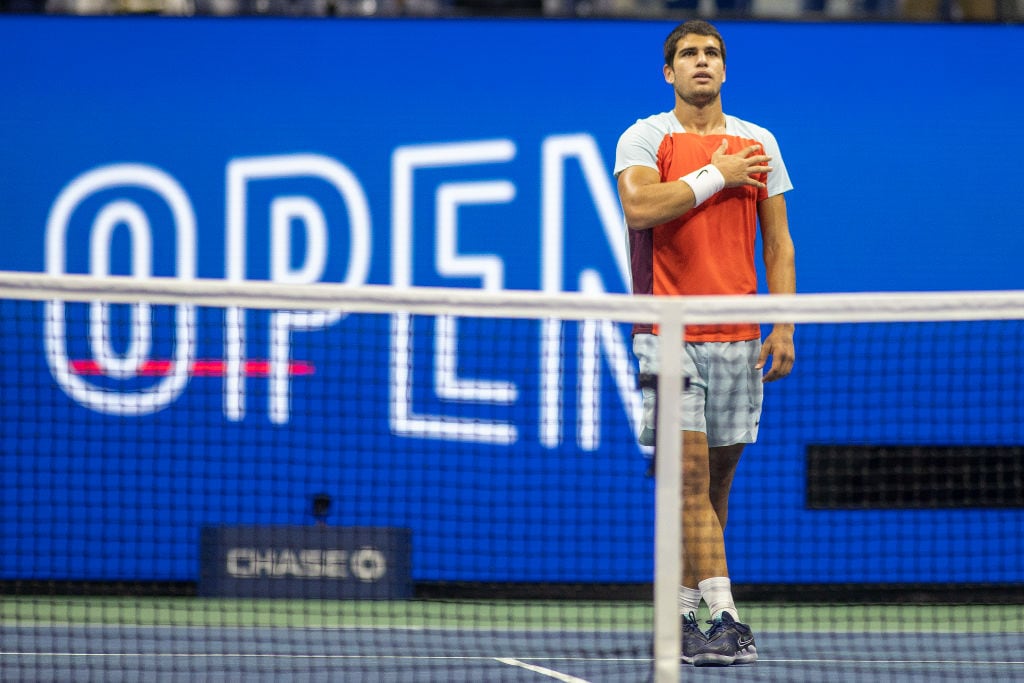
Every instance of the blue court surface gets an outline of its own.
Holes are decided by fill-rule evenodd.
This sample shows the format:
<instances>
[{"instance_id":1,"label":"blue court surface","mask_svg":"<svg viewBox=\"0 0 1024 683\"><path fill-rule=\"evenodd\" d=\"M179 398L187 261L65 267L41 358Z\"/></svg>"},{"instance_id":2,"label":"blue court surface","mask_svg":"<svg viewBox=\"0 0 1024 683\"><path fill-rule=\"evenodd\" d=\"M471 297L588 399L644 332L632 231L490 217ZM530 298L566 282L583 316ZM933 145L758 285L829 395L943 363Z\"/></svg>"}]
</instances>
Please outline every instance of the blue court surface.
<instances>
[{"instance_id":1,"label":"blue court surface","mask_svg":"<svg viewBox=\"0 0 1024 683\"><path fill-rule=\"evenodd\" d=\"M318 628L86 625L5 625L0 632L0 677L6 681L100 681L178 680L229 681L378 681L382 682L459 681L561 681L571 683L650 680L649 635L641 632L604 632L472 631L420 628ZM758 633L760 661L753 665L722 668L696 668L683 665L681 679L699 681L1015 681L1024 680L1024 636L1020 633L817 633L788 631ZM575 656L563 654L585 643L587 652Z\"/></svg>"}]
</instances>

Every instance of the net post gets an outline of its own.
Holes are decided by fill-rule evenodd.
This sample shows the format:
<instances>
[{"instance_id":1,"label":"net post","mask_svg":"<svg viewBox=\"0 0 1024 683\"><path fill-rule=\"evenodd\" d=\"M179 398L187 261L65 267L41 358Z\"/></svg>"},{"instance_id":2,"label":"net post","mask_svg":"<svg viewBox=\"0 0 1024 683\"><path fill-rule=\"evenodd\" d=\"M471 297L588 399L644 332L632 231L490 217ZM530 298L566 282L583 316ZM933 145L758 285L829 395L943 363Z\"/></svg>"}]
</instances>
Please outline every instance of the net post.
<instances>
[{"instance_id":1,"label":"net post","mask_svg":"<svg viewBox=\"0 0 1024 683\"><path fill-rule=\"evenodd\" d=\"M679 405L682 386L680 349L683 337L682 312L679 307L665 305L659 325L658 347L659 365L657 396L656 450L657 454L655 493L655 567L654 590L654 683L678 683L680 674L681 640L681 624L678 606L678 589L681 578L682 538L681 527L681 454L682 442L679 420Z\"/></svg>"}]
</instances>

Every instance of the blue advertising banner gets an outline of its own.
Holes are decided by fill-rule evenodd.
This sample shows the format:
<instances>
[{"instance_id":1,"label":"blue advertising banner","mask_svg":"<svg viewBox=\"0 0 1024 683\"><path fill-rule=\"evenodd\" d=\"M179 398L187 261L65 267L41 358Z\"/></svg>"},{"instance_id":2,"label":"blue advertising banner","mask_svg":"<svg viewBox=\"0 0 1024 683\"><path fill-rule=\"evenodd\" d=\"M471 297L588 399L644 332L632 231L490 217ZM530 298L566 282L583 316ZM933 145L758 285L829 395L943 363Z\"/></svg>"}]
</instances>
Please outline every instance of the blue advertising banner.
<instances>
[{"instance_id":1,"label":"blue advertising banner","mask_svg":"<svg viewBox=\"0 0 1024 683\"><path fill-rule=\"evenodd\" d=\"M489 20L276 20L0 17L0 270L482 288L628 292L624 226L611 173L617 136L637 119L672 107L671 90L662 80L662 43L672 22ZM796 188L787 199L797 254L800 291L1017 289L1022 287L1018 255L1024 249L1015 150L1024 147L1024 28L1010 27L721 23L728 47L725 111L768 127L777 137ZM39 379L28 394L8 391L0 402L3 429L3 578L196 580L197 531L202 524L302 524L304 511L259 507L251 496L279 496L299 469L310 467L347 482L359 482L359 439L305 442L303 465L281 457L291 431L310 428L295 402L317 401L340 367L381 367L394 359L315 356L342 336L345 324L335 316L303 320L304 332L320 335L319 345L288 358L309 360L325 372L281 402L280 392L228 379L210 393L191 392L189 382L216 382L170 371L140 387L143 397L127 413L110 386L84 379L71 362L98 355L101 367L115 367L123 353L102 344L68 349L55 325L88 329L70 310L40 307L30 327L23 322L2 321L4 356ZM735 535L735 579L742 581L940 581L933 557L946 557L940 543L887 549L893 559L885 566L819 559L810 574L784 537L769 558L751 530L768 508L799 525L801 539L856 532L852 512L808 512L800 499L802 444L835 438L810 425L788 445L773 443L767 410L765 438L785 456L781 464L758 461L752 449L746 483L738 481L730 532ZM460 532L458 510L445 520L417 519L415 511L383 498L344 522L369 526L401 526L413 529L413 579L649 581L652 563L647 532L631 548L611 548L612 541L595 541L592 555L602 560L563 571L543 560L566 536L555 532L497 575L426 559L444 554L444 541ZM557 491L560 473L544 455L559 447L584 455L598 453L612 467L591 473L595 490L613 490L606 516L618 509L646 509L652 492L641 475L613 488L643 457L626 416L635 407L635 377L623 327L601 390L602 409L618 415L602 434L577 432L575 422L527 458ZM56 437L76 425L128 421L151 436L146 469L117 475L145 501L106 501L105 513L85 491L93 481L97 488L127 454L116 445L82 465L80 452L27 451L25 404L36 405ZM255 461L273 463L274 481L251 482L246 464L232 461L227 450L172 465L162 461L160 434L184 428L218 441L260 444L245 453ZM1019 511L975 515L966 558L1023 541L1000 537L1007 515L1020 524ZM44 540L54 498L66 509L66 536L105 539L103 549L68 562L68 549ZM296 328L283 312L250 315L248 342L265 342L276 331ZM931 513L941 526L963 521L950 512L875 515L871 518L894 535ZM1002 566L997 572L965 563L955 577L964 581L1024 581L1024 566ZM241 340L219 332L203 339L205 356L229 361L242 359ZM581 519L570 508L556 524L598 540L608 517ZM223 498L219 517L203 519L188 505L215 482ZM477 458L457 432L439 449L422 445L437 458ZM818 377L769 387L766 405L781 405ZM387 415L367 417L380 439L428 439L426 433L398 436ZM767 502L756 478L770 471L787 483ZM344 397L331 433L344 433L345 414L359 414L356 397ZM46 464L73 484L17 476ZM184 504L167 483L179 466L195 481L185 486ZM473 526L473 538L483 542L490 530ZM189 323L187 306L171 324ZM649 529L653 512L634 521ZM868 442L892 435L863 433Z\"/></svg>"},{"instance_id":2,"label":"blue advertising banner","mask_svg":"<svg viewBox=\"0 0 1024 683\"><path fill-rule=\"evenodd\" d=\"M318 599L406 599L412 597L411 562L411 534L409 529L364 527L317 526L205 526L200 533L200 566L197 593L205 597L257 597Z\"/></svg>"}]
</instances>

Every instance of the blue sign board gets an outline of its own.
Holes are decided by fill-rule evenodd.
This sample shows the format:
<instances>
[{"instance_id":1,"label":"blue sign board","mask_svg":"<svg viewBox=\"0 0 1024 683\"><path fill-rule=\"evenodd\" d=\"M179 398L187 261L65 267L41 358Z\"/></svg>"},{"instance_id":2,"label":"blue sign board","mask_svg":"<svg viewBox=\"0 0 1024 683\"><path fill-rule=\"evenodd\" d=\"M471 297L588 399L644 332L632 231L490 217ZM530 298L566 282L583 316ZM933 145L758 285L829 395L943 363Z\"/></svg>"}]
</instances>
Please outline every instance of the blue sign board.
<instances>
[{"instance_id":1,"label":"blue sign board","mask_svg":"<svg viewBox=\"0 0 1024 683\"><path fill-rule=\"evenodd\" d=\"M412 597L411 560L411 534L409 529L363 527L318 526L226 526L204 527L200 534L198 595L209 597L239 597L321 599L404 599Z\"/></svg>"}]
</instances>

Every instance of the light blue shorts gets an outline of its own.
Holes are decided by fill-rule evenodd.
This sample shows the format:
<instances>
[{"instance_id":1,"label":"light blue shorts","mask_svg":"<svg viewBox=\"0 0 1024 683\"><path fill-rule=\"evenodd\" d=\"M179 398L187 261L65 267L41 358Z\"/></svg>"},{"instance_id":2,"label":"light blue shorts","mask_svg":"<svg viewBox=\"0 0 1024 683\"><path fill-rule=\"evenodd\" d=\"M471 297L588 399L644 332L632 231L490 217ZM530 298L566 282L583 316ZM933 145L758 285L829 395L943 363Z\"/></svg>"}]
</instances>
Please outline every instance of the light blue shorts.
<instances>
[{"instance_id":1,"label":"light blue shorts","mask_svg":"<svg viewBox=\"0 0 1024 683\"><path fill-rule=\"evenodd\" d=\"M683 343L682 363L684 386L681 399L680 430L705 432L710 447L756 442L763 400L762 370L755 367L761 350L761 341L756 339L750 341ZM633 350L639 362L639 374L655 377L659 371L658 354L658 336L651 334L636 334L633 340ZM656 395L654 387L644 386L643 391L643 429L640 442L644 445L654 445Z\"/></svg>"}]
</instances>

